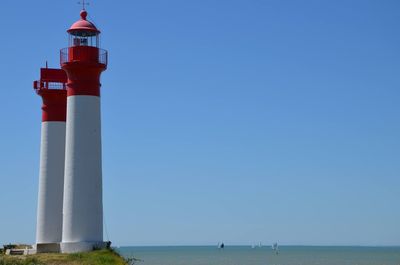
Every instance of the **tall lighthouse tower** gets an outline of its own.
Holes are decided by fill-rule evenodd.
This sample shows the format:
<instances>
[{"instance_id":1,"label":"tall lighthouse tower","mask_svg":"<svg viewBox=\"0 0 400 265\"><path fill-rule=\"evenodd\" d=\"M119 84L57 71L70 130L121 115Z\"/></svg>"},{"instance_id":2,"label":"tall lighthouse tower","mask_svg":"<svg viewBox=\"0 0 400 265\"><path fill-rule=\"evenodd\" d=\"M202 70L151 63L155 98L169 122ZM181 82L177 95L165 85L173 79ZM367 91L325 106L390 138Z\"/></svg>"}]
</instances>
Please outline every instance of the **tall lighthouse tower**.
<instances>
[{"instance_id":1,"label":"tall lighthouse tower","mask_svg":"<svg viewBox=\"0 0 400 265\"><path fill-rule=\"evenodd\" d=\"M64 177L65 145L66 115L66 108L67 94L66 87L67 77L65 72L61 69L50 69L46 67L40 70L40 81L34 81L34 88L38 95L42 97L42 126L39 183L38 205L37 214L37 236L36 240L37 252L58 252L60 243L62 238L62 221Z\"/></svg>"},{"instance_id":2,"label":"tall lighthouse tower","mask_svg":"<svg viewBox=\"0 0 400 265\"><path fill-rule=\"evenodd\" d=\"M107 51L100 49L99 44L100 32L93 23L87 20L87 12L83 9L80 14L81 18L67 30L69 37L69 46L60 51L60 63L62 68L68 75L67 90L67 111L66 134L65 169L64 181L63 222L61 251L65 253L89 251L96 247L103 247L103 216L102 193L102 163L101 140L100 93L100 75L107 67Z\"/></svg>"}]
</instances>

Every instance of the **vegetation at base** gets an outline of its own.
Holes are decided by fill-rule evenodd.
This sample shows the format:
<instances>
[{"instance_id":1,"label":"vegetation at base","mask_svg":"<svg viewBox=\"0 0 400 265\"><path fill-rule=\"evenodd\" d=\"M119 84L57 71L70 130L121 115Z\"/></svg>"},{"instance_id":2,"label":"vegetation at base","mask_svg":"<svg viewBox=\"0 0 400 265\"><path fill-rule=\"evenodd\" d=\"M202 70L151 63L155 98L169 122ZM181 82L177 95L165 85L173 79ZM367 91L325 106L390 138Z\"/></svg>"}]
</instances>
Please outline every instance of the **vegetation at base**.
<instances>
[{"instance_id":1,"label":"vegetation at base","mask_svg":"<svg viewBox=\"0 0 400 265\"><path fill-rule=\"evenodd\" d=\"M132 265L137 260L133 259L125 259L112 249L108 249L106 250L98 250L90 252L83 253L67 254L40 254L25 256L10 256L0 255L0 265Z\"/></svg>"},{"instance_id":2,"label":"vegetation at base","mask_svg":"<svg viewBox=\"0 0 400 265\"><path fill-rule=\"evenodd\" d=\"M46 265L48 264L41 263L38 259L30 257L22 259L23 258L11 258L0 255L0 265Z\"/></svg>"}]
</instances>

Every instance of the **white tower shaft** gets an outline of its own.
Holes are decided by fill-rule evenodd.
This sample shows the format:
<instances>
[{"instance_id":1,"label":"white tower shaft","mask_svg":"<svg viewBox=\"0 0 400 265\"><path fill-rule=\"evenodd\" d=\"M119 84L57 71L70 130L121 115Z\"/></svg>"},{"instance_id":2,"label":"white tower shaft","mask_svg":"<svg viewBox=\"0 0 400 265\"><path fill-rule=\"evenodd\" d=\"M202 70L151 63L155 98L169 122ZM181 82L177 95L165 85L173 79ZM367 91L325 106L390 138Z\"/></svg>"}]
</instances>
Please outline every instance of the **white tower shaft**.
<instances>
[{"instance_id":1,"label":"white tower shaft","mask_svg":"<svg viewBox=\"0 0 400 265\"><path fill-rule=\"evenodd\" d=\"M101 153L101 140L100 97L96 96L77 95L67 97L66 153L65 158L64 206L63 211L63 221L62 252L67 253L85 251L90 251L96 246L100 247L103 246L103 223L102 200L102 176Z\"/></svg>"},{"instance_id":2,"label":"white tower shaft","mask_svg":"<svg viewBox=\"0 0 400 265\"><path fill-rule=\"evenodd\" d=\"M37 216L37 243L39 252L54 252L58 250L62 237L62 220L63 198L64 169L65 153L65 133L66 125L64 121L43 121L41 132L41 150L40 161L39 184L39 190Z\"/></svg>"}]
</instances>

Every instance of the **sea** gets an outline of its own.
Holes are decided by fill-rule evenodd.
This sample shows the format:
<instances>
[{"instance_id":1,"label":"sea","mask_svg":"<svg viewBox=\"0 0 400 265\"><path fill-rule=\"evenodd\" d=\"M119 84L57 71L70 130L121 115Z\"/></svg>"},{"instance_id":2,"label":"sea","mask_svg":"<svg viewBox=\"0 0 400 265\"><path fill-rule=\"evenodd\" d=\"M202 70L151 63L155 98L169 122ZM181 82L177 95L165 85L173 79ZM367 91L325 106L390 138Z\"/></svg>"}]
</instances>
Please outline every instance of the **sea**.
<instances>
[{"instance_id":1,"label":"sea","mask_svg":"<svg viewBox=\"0 0 400 265\"><path fill-rule=\"evenodd\" d=\"M312 246L279 246L279 251L277 254L271 247L265 246L260 247L242 246L227 246L223 249L219 249L215 246L186 246L184 247L123 247L117 248L117 251L126 258L136 258L134 264L151 265L400 265L400 247L334 247L324 246L320 247Z\"/></svg>"}]
</instances>

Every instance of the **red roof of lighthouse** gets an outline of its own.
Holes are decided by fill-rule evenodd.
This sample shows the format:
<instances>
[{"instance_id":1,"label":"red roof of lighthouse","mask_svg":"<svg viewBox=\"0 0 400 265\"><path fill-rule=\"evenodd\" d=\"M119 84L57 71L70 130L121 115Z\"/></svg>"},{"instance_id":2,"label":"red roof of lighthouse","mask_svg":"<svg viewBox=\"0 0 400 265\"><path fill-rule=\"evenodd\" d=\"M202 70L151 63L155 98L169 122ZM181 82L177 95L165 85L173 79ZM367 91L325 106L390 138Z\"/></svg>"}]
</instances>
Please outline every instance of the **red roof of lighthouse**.
<instances>
[{"instance_id":1,"label":"red roof of lighthouse","mask_svg":"<svg viewBox=\"0 0 400 265\"><path fill-rule=\"evenodd\" d=\"M100 33L100 32L93 23L89 21L86 19L87 15L87 14L86 10L82 10L80 13L81 19L74 23L67 31L68 33L79 31L89 31L95 33Z\"/></svg>"}]
</instances>

